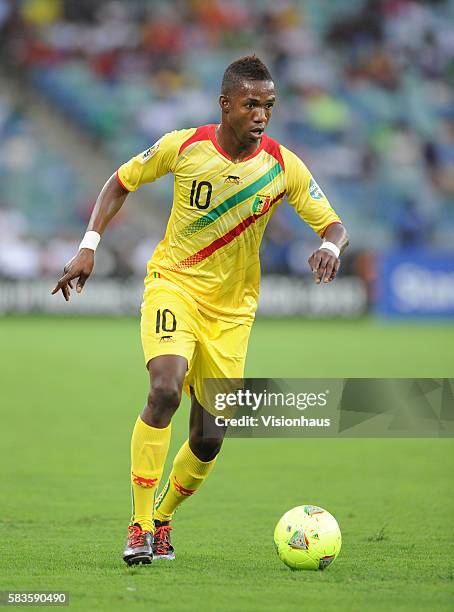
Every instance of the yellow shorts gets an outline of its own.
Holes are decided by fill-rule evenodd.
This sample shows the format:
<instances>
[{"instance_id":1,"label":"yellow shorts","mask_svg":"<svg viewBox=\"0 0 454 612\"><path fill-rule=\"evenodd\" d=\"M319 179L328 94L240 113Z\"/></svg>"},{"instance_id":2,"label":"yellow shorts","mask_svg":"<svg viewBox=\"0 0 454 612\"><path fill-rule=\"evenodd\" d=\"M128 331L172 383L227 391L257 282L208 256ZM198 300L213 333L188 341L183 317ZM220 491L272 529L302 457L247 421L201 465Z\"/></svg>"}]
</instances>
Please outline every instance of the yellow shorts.
<instances>
[{"instance_id":1,"label":"yellow shorts","mask_svg":"<svg viewBox=\"0 0 454 612\"><path fill-rule=\"evenodd\" d=\"M211 405L212 400L205 397L203 379L214 378L243 379L248 342L251 329L251 324L227 322L216 319L201 312L193 298L185 291L169 281L159 278L147 283L141 310L141 336L146 366L153 357L165 355L177 355L185 357L188 362L188 368L184 383L184 391L189 394L189 387L193 388L196 398L203 407L213 414L217 414Z\"/></svg>"}]
</instances>

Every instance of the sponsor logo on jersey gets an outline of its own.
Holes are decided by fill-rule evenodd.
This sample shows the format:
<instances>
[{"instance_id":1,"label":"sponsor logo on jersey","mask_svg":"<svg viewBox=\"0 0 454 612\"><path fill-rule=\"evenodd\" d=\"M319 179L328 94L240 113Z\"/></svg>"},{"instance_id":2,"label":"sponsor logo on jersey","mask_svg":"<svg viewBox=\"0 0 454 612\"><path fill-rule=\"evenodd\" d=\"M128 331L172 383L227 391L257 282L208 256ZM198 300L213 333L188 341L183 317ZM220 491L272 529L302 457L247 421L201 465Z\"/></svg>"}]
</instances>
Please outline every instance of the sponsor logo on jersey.
<instances>
[{"instance_id":1,"label":"sponsor logo on jersey","mask_svg":"<svg viewBox=\"0 0 454 612\"><path fill-rule=\"evenodd\" d=\"M142 163L144 163L154 156L158 149L160 144L160 140L158 140L154 145L145 151L142 155L142 160L141 158Z\"/></svg>"},{"instance_id":2,"label":"sponsor logo on jersey","mask_svg":"<svg viewBox=\"0 0 454 612\"><path fill-rule=\"evenodd\" d=\"M323 192L313 177L311 177L309 187L309 191L310 197L314 200L320 200L324 198L324 194Z\"/></svg>"},{"instance_id":3,"label":"sponsor logo on jersey","mask_svg":"<svg viewBox=\"0 0 454 612\"><path fill-rule=\"evenodd\" d=\"M231 175L223 175L223 176L225 179L224 183L230 183L237 184L237 185L241 183L240 177L239 176Z\"/></svg>"},{"instance_id":4,"label":"sponsor logo on jersey","mask_svg":"<svg viewBox=\"0 0 454 612\"><path fill-rule=\"evenodd\" d=\"M160 339L160 343L173 342L175 339L170 335L165 335L167 336L162 336Z\"/></svg>"},{"instance_id":5,"label":"sponsor logo on jersey","mask_svg":"<svg viewBox=\"0 0 454 612\"><path fill-rule=\"evenodd\" d=\"M271 205L271 195L267 195L257 194L254 202L252 206L252 212L255 214L262 214L266 213L269 209Z\"/></svg>"}]
</instances>

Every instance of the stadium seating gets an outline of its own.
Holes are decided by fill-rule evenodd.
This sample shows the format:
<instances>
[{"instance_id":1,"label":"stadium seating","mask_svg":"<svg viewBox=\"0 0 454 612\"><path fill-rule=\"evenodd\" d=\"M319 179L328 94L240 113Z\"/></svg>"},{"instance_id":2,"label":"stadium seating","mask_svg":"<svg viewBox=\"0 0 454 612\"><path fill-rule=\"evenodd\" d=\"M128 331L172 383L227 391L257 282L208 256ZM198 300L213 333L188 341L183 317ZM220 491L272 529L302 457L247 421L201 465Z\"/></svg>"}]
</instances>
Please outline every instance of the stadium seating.
<instances>
[{"instance_id":1,"label":"stadium seating","mask_svg":"<svg viewBox=\"0 0 454 612\"><path fill-rule=\"evenodd\" d=\"M216 101L221 73L230 60L254 50L264 58L275 75L279 97L270 133L301 155L355 234L355 248L398 244L401 213L411 201L428 242L442 239L454 226L454 186L446 177L454 164L454 118L450 111L451 98L446 84L450 65L449 18L454 15L454 0L421 4L412 0L376 3L360 0L345 3L311 0L265 8L261 2L236 1L232 7L226 2L188 3L181 15L181 4L170 2L149 4L141 0L131 2L61 3L59 11L34 15L22 8L4 26L8 40L21 43L7 47L10 66L22 68L39 91L91 137L97 139L117 164L150 145L165 131L217 120L218 114ZM17 190L21 208L30 214L39 234L70 224L77 229L81 224L75 202L72 212L61 209L61 193L71 191L76 202L81 188L67 167L62 171L49 152L37 159L40 177L52 174L55 187L48 192L40 185L30 198L30 181L10 177L8 189ZM283 208L276 221L286 227L289 241L310 237L305 228L294 224L292 214ZM269 240L265 246L270 269L281 267L282 252ZM157 190L163 206L169 206L169 197ZM288 260L282 266L292 269Z\"/></svg>"}]
</instances>

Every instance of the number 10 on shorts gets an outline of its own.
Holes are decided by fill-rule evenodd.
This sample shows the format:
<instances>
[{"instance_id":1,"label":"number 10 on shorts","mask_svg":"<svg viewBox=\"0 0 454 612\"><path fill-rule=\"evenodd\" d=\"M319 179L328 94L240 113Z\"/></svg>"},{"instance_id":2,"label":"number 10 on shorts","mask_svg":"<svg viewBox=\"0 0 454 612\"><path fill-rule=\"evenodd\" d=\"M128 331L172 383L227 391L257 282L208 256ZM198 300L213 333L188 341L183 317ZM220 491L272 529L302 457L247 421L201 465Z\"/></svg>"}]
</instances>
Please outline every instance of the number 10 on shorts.
<instances>
[{"instance_id":1,"label":"number 10 on shorts","mask_svg":"<svg viewBox=\"0 0 454 612\"><path fill-rule=\"evenodd\" d=\"M175 332L177 323L174 313L168 309L158 309L156 315L156 332L158 335L161 331L168 332Z\"/></svg>"}]
</instances>

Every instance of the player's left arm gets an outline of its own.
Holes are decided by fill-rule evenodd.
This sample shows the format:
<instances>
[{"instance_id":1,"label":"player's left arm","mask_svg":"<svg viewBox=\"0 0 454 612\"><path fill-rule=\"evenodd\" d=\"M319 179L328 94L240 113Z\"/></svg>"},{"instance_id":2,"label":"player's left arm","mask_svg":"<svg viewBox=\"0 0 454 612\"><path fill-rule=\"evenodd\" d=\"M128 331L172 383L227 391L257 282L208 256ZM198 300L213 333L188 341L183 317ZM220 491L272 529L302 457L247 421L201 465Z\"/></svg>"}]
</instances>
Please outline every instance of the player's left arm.
<instances>
[{"instance_id":1,"label":"player's left arm","mask_svg":"<svg viewBox=\"0 0 454 612\"><path fill-rule=\"evenodd\" d=\"M317 284L331 282L336 276L340 266L340 256L346 248L349 242L347 232L341 220L334 210L323 192L301 159L292 152L281 145L281 151L285 167L287 199L298 214L323 240L319 248L312 253L308 261L310 268L314 275L314 280Z\"/></svg>"},{"instance_id":2,"label":"player's left arm","mask_svg":"<svg viewBox=\"0 0 454 612\"><path fill-rule=\"evenodd\" d=\"M327 227L323 237L324 239L320 247L312 253L308 260L309 265L314 275L314 280L318 285L322 282L327 283L331 282L336 276L340 266L340 255L345 250L349 243L347 231L341 222L334 222ZM335 245L339 250L339 256L331 248L327 248L328 245Z\"/></svg>"}]
</instances>

